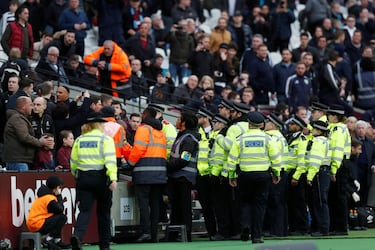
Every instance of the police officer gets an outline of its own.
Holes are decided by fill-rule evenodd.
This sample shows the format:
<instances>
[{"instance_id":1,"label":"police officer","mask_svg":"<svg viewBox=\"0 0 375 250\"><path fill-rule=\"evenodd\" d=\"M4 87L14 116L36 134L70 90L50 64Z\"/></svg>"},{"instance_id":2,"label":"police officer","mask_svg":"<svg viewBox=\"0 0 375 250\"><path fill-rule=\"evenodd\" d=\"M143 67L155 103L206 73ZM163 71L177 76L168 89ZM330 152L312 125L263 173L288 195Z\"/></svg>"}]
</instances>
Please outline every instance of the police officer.
<instances>
[{"instance_id":1,"label":"police officer","mask_svg":"<svg viewBox=\"0 0 375 250\"><path fill-rule=\"evenodd\" d=\"M329 131L328 127L328 123L319 120L312 123L312 131L313 139L308 142L306 157L307 179L308 189L310 194L308 202L312 220L311 223L311 235L315 237L328 236L329 232L329 218L328 193L330 184L329 159L329 150L328 135Z\"/></svg>"},{"instance_id":2,"label":"police officer","mask_svg":"<svg viewBox=\"0 0 375 250\"><path fill-rule=\"evenodd\" d=\"M346 183L347 176L345 176L345 171L341 167L343 159L349 159L351 150L351 139L349 131L347 127L343 122L345 115L344 107L339 105L331 105L327 112L330 132L329 141L331 151L330 162L330 167L331 181L329 193L330 225L331 232L335 235L347 235L348 216L348 209L346 192L344 192Z\"/></svg>"},{"instance_id":3,"label":"police officer","mask_svg":"<svg viewBox=\"0 0 375 250\"><path fill-rule=\"evenodd\" d=\"M137 240L137 242L149 242L147 241L157 242L157 225L159 218L160 201L164 186L167 182L166 163L166 139L165 135L162 131L162 125L160 121L155 118L157 113L155 109L148 107L142 112L142 123L137 129L135 134L133 147L127 160L129 165L133 167L133 182L135 185L136 196L140 207L140 222L142 227L143 233Z\"/></svg>"},{"instance_id":4,"label":"police officer","mask_svg":"<svg viewBox=\"0 0 375 250\"><path fill-rule=\"evenodd\" d=\"M198 197L201 205L206 227L207 232L210 239L216 234L216 222L214 210L214 190L212 190L212 186L210 180L210 168L208 159L209 153L209 144L211 137L213 131L212 130L211 121L214 115L209 111L205 109L199 109L196 115L198 120L199 131L201 138L199 144L199 148L197 168L198 169L197 182L196 186L198 193Z\"/></svg>"},{"instance_id":5,"label":"police officer","mask_svg":"<svg viewBox=\"0 0 375 250\"><path fill-rule=\"evenodd\" d=\"M224 164L226 165L226 159L224 156L225 151L218 143L216 139L219 133L224 130L226 125L229 123L229 119L219 114L216 114L212 121L213 127L213 131L209 143L209 164L211 179L211 189L215 191L213 192L214 206L214 211L216 216L217 228L217 234L210 237L210 240L226 240L229 236L228 220L230 219L230 215L228 213L228 204L226 203L227 199L223 199L223 195L228 188L228 183L225 179L221 174Z\"/></svg>"},{"instance_id":6,"label":"police officer","mask_svg":"<svg viewBox=\"0 0 375 250\"><path fill-rule=\"evenodd\" d=\"M237 138L248 130L248 126L247 115L250 109L249 105L242 103L232 102L230 112L231 121L228 125L227 129L222 130L223 134L221 131L217 138L217 142L224 150L224 162L227 162L229 152L232 147L233 143ZM227 184L226 180L223 184L224 189L222 194L223 204L227 210L228 218L225 226L225 230L230 235L228 236L235 239L238 238L240 231L240 223L238 214L240 213L238 193L238 187L233 187ZM224 164L223 166L221 175L225 178L228 178L228 171L227 164Z\"/></svg>"},{"instance_id":7,"label":"police officer","mask_svg":"<svg viewBox=\"0 0 375 250\"><path fill-rule=\"evenodd\" d=\"M274 113L270 113L266 121L264 130L268 135L272 137L273 141L278 145L281 156L282 161L280 165L281 170L280 175L280 182L277 184L271 185L270 190L268 201L268 205L266 215L265 224L269 231L269 236L287 236L288 232L288 228L287 191L287 175L285 165L287 163L289 151L287 142L280 130L283 126L283 123Z\"/></svg>"},{"instance_id":8,"label":"police officer","mask_svg":"<svg viewBox=\"0 0 375 250\"><path fill-rule=\"evenodd\" d=\"M77 200L80 212L78 215L71 240L72 250L82 250L81 244L90 220L91 211L94 204L94 200L97 200L97 213L99 244L100 249L109 249L109 245L111 240L110 225L111 219L110 212L112 204L112 192L117 186L117 175L116 154L114 142L112 138L104 134L104 124L106 121L101 113L94 112L90 114L82 128L82 135L76 139L72 149L70 164L72 174L76 180Z\"/></svg>"},{"instance_id":9,"label":"police officer","mask_svg":"<svg viewBox=\"0 0 375 250\"><path fill-rule=\"evenodd\" d=\"M176 128L180 130L172 147L171 154L167 166L169 179L168 180L171 204L171 214L170 219L172 225L185 225L186 227L188 241L191 241L192 221L192 203L191 194L192 186L196 184L197 168L197 161L199 146L200 134L197 132L198 120L194 113L187 111L183 111L178 119L176 123ZM174 234L169 234L169 241L175 241L177 236Z\"/></svg>"},{"instance_id":10,"label":"police officer","mask_svg":"<svg viewBox=\"0 0 375 250\"><path fill-rule=\"evenodd\" d=\"M289 154L287 166L288 176L288 212L289 234L294 235L304 235L307 231L308 222L306 190L306 177L305 154L308 140L301 131L308 126L299 116L293 116L289 122L289 130L290 134L287 136L287 140L289 147Z\"/></svg>"},{"instance_id":11,"label":"police officer","mask_svg":"<svg viewBox=\"0 0 375 250\"><path fill-rule=\"evenodd\" d=\"M281 157L278 145L274 142L270 136L263 132L260 128L264 127L264 121L265 117L260 113L255 111L248 114L248 124L249 130L240 136L234 141L228 157L229 182L232 187L237 186L237 170L239 171L238 176L238 181L241 205L241 220L242 226L241 240L246 241L249 239L249 233L251 233L252 243L263 243L262 236L262 230L264 217L268 196L269 188L272 180L270 170L271 168L274 183L278 183L280 179L279 175L280 171L279 167L281 162Z\"/></svg>"}]
</instances>

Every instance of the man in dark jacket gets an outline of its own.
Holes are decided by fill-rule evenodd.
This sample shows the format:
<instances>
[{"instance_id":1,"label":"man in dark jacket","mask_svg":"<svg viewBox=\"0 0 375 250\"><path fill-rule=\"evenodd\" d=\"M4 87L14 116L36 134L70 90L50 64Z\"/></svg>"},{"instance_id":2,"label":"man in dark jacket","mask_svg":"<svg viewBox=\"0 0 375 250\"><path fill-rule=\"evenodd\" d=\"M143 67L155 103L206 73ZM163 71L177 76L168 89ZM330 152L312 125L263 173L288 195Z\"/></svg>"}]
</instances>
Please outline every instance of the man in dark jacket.
<instances>
[{"instance_id":1,"label":"man in dark jacket","mask_svg":"<svg viewBox=\"0 0 375 250\"><path fill-rule=\"evenodd\" d=\"M169 187L171 203L171 225L185 225L187 233L187 240L191 242L192 222L192 201L191 194L192 186L196 183L197 167L197 160L200 136L197 131L198 121L194 113L188 112L182 112L176 123L176 128L180 130L172 147L171 154L167 166L169 181ZM178 236L174 233L170 233L168 241L175 241Z\"/></svg>"},{"instance_id":2,"label":"man in dark jacket","mask_svg":"<svg viewBox=\"0 0 375 250\"><path fill-rule=\"evenodd\" d=\"M213 56L209 51L209 44L210 38L207 36L203 36L199 41L197 46L196 46L195 50L192 51L188 60L188 63L191 69L191 73L192 75L196 75L200 80L202 76L207 75L211 77L213 77L214 67L214 61ZM201 62L206 62L204 63Z\"/></svg>"},{"instance_id":3,"label":"man in dark jacket","mask_svg":"<svg viewBox=\"0 0 375 250\"><path fill-rule=\"evenodd\" d=\"M47 57L48 53L48 49L53 46L58 48L60 52L58 59L63 64L68 60L71 55L76 54L75 39L75 31L73 30L67 30L65 34L58 38L53 40L44 47L40 53L41 59L43 59Z\"/></svg>"}]
</instances>

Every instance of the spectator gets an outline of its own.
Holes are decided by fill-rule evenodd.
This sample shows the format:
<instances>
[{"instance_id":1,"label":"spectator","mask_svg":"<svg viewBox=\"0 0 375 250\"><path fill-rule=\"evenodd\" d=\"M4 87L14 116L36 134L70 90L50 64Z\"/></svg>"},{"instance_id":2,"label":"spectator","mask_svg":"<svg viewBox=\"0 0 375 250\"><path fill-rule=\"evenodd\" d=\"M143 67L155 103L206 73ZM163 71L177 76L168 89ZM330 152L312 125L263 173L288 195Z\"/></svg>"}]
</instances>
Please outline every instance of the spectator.
<instances>
[{"instance_id":1,"label":"spectator","mask_svg":"<svg viewBox=\"0 0 375 250\"><path fill-rule=\"evenodd\" d=\"M356 30L355 32L354 30L353 36L350 42L348 43L347 44L345 50L352 65L359 61L364 48L364 44L362 42L362 33L360 30Z\"/></svg>"},{"instance_id":2,"label":"spectator","mask_svg":"<svg viewBox=\"0 0 375 250\"><path fill-rule=\"evenodd\" d=\"M88 114L89 114L91 101L90 96L87 90L82 96L81 94L75 98L75 102L83 99L83 104L73 113L70 115L69 105L64 102L58 102L55 107L52 111L52 117L54 121L55 129L55 136L58 137L61 130L71 130L75 138L81 134L81 127L84 123ZM56 148L59 148L61 145L58 144Z\"/></svg>"},{"instance_id":3,"label":"spectator","mask_svg":"<svg viewBox=\"0 0 375 250\"><path fill-rule=\"evenodd\" d=\"M57 154L57 168L60 169L65 169L70 170L70 160L71 152L74 141L74 137L71 131L67 130L62 130L60 133L59 139L62 146L58 149Z\"/></svg>"},{"instance_id":4,"label":"spectator","mask_svg":"<svg viewBox=\"0 0 375 250\"><path fill-rule=\"evenodd\" d=\"M305 7L304 11L308 21L308 29L311 35L315 29L316 26L321 26L324 19L331 16L330 9L329 4L328 6L327 0L308 0Z\"/></svg>"},{"instance_id":5,"label":"spectator","mask_svg":"<svg viewBox=\"0 0 375 250\"><path fill-rule=\"evenodd\" d=\"M319 84L317 76L317 72L313 64L314 64L314 61L312 53L308 52L306 52L301 55L301 61L305 64L306 68L305 74L310 80L312 82L313 92L314 95L317 95L319 88Z\"/></svg>"},{"instance_id":6,"label":"spectator","mask_svg":"<svg viewBox=\"0 0 375 250\"><path fill-rule=\"evenodd\" d=\"M62 64L58 61L59 55L59 50L56 46L52 46L48 48L48 53L46 59L41 59L35 69L35 70L38 74L39 77L44 81L51 80L56 81L60 83L68 84L70 82L69 81Z\"/></svg>"},{"instance_id":7,"label":"spectator","mask_svg":"<svg viewBox=\"0 0 375 250\"><path fill-rule=\"evenodd\" d=\"M248 66L251 62L252 60L256 58L258 47L263 44L263 36L259 34L255 34L252 39L251 46L250 48L246 49L241 58L240 65L240 72L247 71L248 70Z\"/></svg>"},{"instance_id":8,"label":"spectator","mask_svg":"<svg viewBox=\"0 0 375 250\"><path fill-rule=\"evenodd\" d=\"M271 25L269 21L266 17L262 15L261 11L261 7L257 6L252 9L252 14L250 18L249 24L253 33L254 34L258 34L262 35L262 41L265 40L263 41L268 44L271 31Z\"/></svg>"},{"instance_id":9,"label":"spectator","mask_svg":"<svg viewBox=\"0 0 375 250\"><path fill-rule=\"evenodd\" d=\"M111 106L113 102L113 99L111 95L105 94L103 94L99 97L101 98L101 102L103 107L107 106Z\"/></svg>"},{"instance_id":10,"label":"spectator","mask_svg":"<svg viewBox=\"0 0 375 250\"><path fill-rule=\"evenodd\" d=\"M218 20L217 26L211 31L209 43L209 49L211 53L217 52L219 50L220 44L224 43L229 44L231 41L231 34L229 30L228 29L228 21L225 17L220 17Z\"/></svg>"},{"instance_id":11,"label":"spectator","mask_svg":"<svg viewBox=\"0 0 375 250\"><path fill-rule=\"evenodd\" d=\"M270 91L272 95L271 99L274 99L276 97L275 92L275 88L273 76L271 67L267 60L268 49L266 45L260 45L257 51L257 56L250 64L247 70L251 78L251 82L250 84L254 91L255 96L254 101L258 104L262 104L269 105L269 100L268 94Z\"/></svg>"},{"instance_id":12,"label":"spectator","mask_svg":"<svg viewBox=\"0 0 375 250\"><path fill-rule=\"evenodd\" d=\"M135 133L141 122L141 115L137 113L133 113L131 114L130 114L128 123L126 131L126 139L129 144L133 146Z\"/></svg>"},{"instance_id":13,"label":"spectator","mask_svg":"<svg viewBox=\"0 0 375 250\"><path fill-rule=\"evenodd\" d=\"M40 60L41 56L40 55L41 50L54 39L51 33L43 33L40 41L36 42L34 42L33 49L33 54L29 60L29 64L36 63Z\"/></svg>"},{"instance_id":14,"label":"spectator","mask_svg":"<svg viewBox=\"0 0 375 250\"><path fill-rule=\"evenodd\" d=\"M125 35L126 40L135 35L141 23L146 15L145 14L143 9L141 5L141 0L130 0L129 2L129 6L126 7L123 13L123 31Z\"/></svg>"},{"instance_id":15,"label":"spectator","mask_svg":"<svg viewBox=\"0 0 375 250\"><path fill-rule=\"evenodd\" d=\"M69 8L64 10L59 17L59 21L58 25L60 30L75 30L75 38L76 42L75 45L76 49L75 53L83 57L84 53L85 45L84 40L87 34L87 30L91 28L91 23L89 22L85 12L79 8L80 0L69 0Z\"/></svg>"},{"instance_id":16,"label":"spectator","mask_svg":"<svg viewBox=\"0 0 375 250\"><path fill-rule=\"evenodd\" d=\"M240 11L241 14L239 15L245 15L248 10L247 11L247 7L245 4L245 0L219 0L221 1L216 1L219 6L219 9L227 11L228 15L234 19L235 15L236 17L236 12Z\"/></svg>"},{"instance_id":17,"label":"spectator","mask_svg":"<svg viewBox=\"0 0 375 250\"><path fill-rule=\"evenodd\" d=\"M287 78L285 86L285 96L287 100L292 113L296 111L297 107L302 106L306 108L309 108L310 99L312 95L312 84L309 78L305 75L306 67L303 62L299 62L296 66L295 72L296 73Z\"/></svg>"},{"instance_id":18,"label":"spectator","mask_svg":"<svg viewBox=\"0 0 375 250\"><path fill-rule=\"evenodd\" d=\"M354 32L357 28L356 27L356 17L352 15L349 15L346 20L346 24L343 28L343 31L344 29L346 36L346 40L345 38L346 43L350 42L353 36Z\"/></svg>"},{"instance_id":19,"label":"spectator","mask_svg":"<svg viewBox=\"0 0 375 250\"><path fill-rule=\"evenodd\" d=\"M272 47L271 51L276 51L279 49L280 53L284 49L288 48L290 38L292 34L291 29L291 24L295 21L295 17L293 12L294 11L290 9L286 0L281 0L277 6L275 10L271 11L271 25L272 29L271 40Z\"/></svg>"},{"instance_id":20,"label":"spectator","mask_svg":"<svg viewBox=\"0 0 375 250\"><path fill-rule=\"evenodd\" d=\"M68 60L66 64L65 66L64 64L64 69L66 72L68 78L71 85L75 85L79 86L82 84L81 83L80 79L84 71L84 65L80 63L80 56L78 55L71 55Z\"/></svg>"},{"instance_id":21,"label":"spectator","mask_svg":"<svg viewBox=\"0 0 375 250\"><path fill-rule=\"evenodd\" d=\"M38 97L34 99L33 104L33 111L30 118L30 121L33 128L35 137L39 139L40 138L41 138L43 134L54 134L54 126L52 118L50 114L46 113L47 105L47 100L42 97Z\"/></svg>"},{"instance_id":22,"label":"spectator","mask_svg":"<svg viewBox=\"0 0 375 250\"><path fill-rule=\"evenodd\" d=\"M66 30L60 37L56 38L49 43L45 46L43 48L40 52L41 59L43 59L47 57L49 47L53 46L58 48L60 52L60 56L58 58L62 65L66 62L71 55L76 54L75 39L75 31L73 30Z\"/></svg>"},{"instance_id":23,"label":"spectator","mask_svg":"<svg viewBox=\"0 0 375 250\"><path fill-rule=\"evenodd\" d=\"M157 79L157 75L161 73L164 74L168 73L166 72L164 72L168 70L162 68L162 66L164 61L164 57L160 54L156 54L156 55L151 65L143 71L144 74L148 84L148 87L155 85ZM170 73L167 74L171 75L170 74Z\"/></svg>"},{"instance_id":24,"label":"spectator","mask_svg":"<svg viewBox=\"0 0 375 250\"><path fill-rule=\"evenodd\" d=\"M305 32L302 32L300 35L300 45L299 47L292 50L292 60L293 62L297 62L301 60L302 59L301 56L304 52L308 52L312 53L315 58L315 62L317 59L317 52L315 47L309 45L309 34Z\"/></svg>"},{"instance_id":25,"label":"spectator","mask_svg":"<svg viewBox=\"0 0 375 250\"><path fill-rule=\"evenodd\" d=\"M32 26L28 23L29 17L29 11L26 6L22 5L16 10L15 15L15 21L8 24L5 30L1 39L1 44L6 54L9 55L10 49L15 48L19 48L21 52L21 58L25 59L32 56L33 52L33 44L34 42Z\"/></svg>"},{"instance_id":26,"label":"spectator","mask_svg":"<svg viewBox=\"0 0 375 250\"><path fill-rule=\"evenodd\" d=\"M291 61L292 57L291 51L287 49L283 49L282 52L282 61L274 66L273 69L273 75L275 83L275 86L277 97L278 102L282 102L286 103L286 94L285 89L287 78L293 74L294 74L296 68L296 64Z\"/></svg>"},{"instance_id":27,"label":"spectator","mask_svg":"<svg viewBox=\"0 0 375 250\"><path fill-rule=\"evenodd\" d=\"M321 26L317 26L317 28L316 26L313 35L312 33L312 38L310 39L308 44L313 47L316 48L317 48L318 44L318 41L319 37L323 36L324 34L323 35L323 30Z\"/></svg>"},{"instance_id":28,"label":"spectator","mask_svg":"<svg viewBox=\"0 0 375 250\"><path fill-rule=\"evenodd\" d=\"M9 97L9 100L6 107L7 107L7 110L11 110L10 109L14 110L16 107L16 101L18 97L23 96L31 97L33 92L34 82L34 81L25 77L22 77L19 83L19 89Z\"/></svg>"},{"instance_id":29,"label":"spectator","mask_svg":"<svg viewBox=\"0 0 375 250\"><path fill-rule=\"evenodd\" d=\"M174 83L172 79L173 78L168 77L168 72L166 76L165 76L161 73L160 72L157 76L157 80L155 85L152 90L151 96L150 97L150 101L151 103L162 104L170 103L172 94L174 90Z\"/></svg>"},{"instance_id":30,"label":"spectator","mask_svg":"<svg viewBox=\"0 0 375 250\"><path fill-rule=\"evenodd\" d=\"M21 5L27 7L29 11L29 22L32 27L33 35L34 42L35 41L39 41L40 39L40 35L44 28L45 21L44 20L44 14L43 9L39 1L35 0L27 0Z\"/></svg>"},{"instance_id":31,"label":"spectator","mask_svg":"<svg viewBox=\"0 0 375 250\"><path fill-rule=\"evenodd\" d=\"M248 73L246 72L241 72L239 75L234 78L232 83L231 85L234 90L242 93L243 89L249 86L250 84L250 77Z\"/></svg>"},{"instance_id":32,"label":"spectator","mask_svg":"<svg viewBox=\"0 0 375 250\"><path fill-rule=\"evenodd\" d=\"M330 43L333 41L335 32L336 32L335 28L332 23L332 19L328 18L325 18L323 21L322 25L323 35L327 38L327 42Z\"/></svg>"},{"instance_id":33,"label":"spectator","mask_svg":"<svg viewBox=\"0 0 375 250\"><path fill-rule=\"evenodd\" d=\"M88 89L94 90L100 92L100 86L99 84L97 75L98 71L97 67L90 65L85 65L85 70L81 76L80 79L79 83L81 87Z\"/></svg>"},{"instance_id":34,"label":"spectator","mask_svg":"<svg viewBox=\"0 0 375 250\"><path fill-rule=\"evenodd\" d=\"M355 101L356 107L363 109L368 110L372 109L375 105L375 101L373 97L374 93L375 83L375 65L374 61L370 58L364 57L361 62L362 70L356 74L356 83L357 89L356 87L357 92L356 103Z\"/></svg>"},{"instance_id":35,"label":"spectator","mask_svg":"<svg viewBox=\"0 0 375 250\"><path fill-rule=\"evenodd\" d=\"M102 109L103 108L100 97L98 96L91 96L90 112L100 112Z\"/></svg>"},{"instance_id":36,"label":"spectator","mask_svg":"<svg viewBox=\"0 0 375 250\"><path fill-rule=\"evenodd\" d=\"M187 25L186 20L180 20L178 25L174 25L172 30L168 34L165 38L165 42L170 44L169 69L172 79L180 84L184 83L183 82L183 78L188 77L191 73L188 63L187 63L190 52L194 49L194 41L192 37L186 32L186 27Z\"/></svg>"},{"instance_id":37,"label":"spectator","mask_svg":"<svg viewBox=\"0 0 375 250\"><path fill-rule=\"evenodd\" d=\"M108 0L98 0L95 5L98 12L99 39L99 46L102 46L106 40L112 40L118 44L122 47L125 43L125 40L123 30L123 23L122 16L124 5L124 1L120 0L106 1Z\"/></svg>"},{"instance_id":38,"label":"spectator","mask_svg":"<svg viewBox=\"0 0 375 250\"><path fill-rule=\"evenodd\" d=\"M242 14L241 9L234 11L233 18L232 17L233 21L229 24L228 29L230 31L231 35L231 41L236 43L238 47L238 55L242 55L245 50L251 45L251 40L253 35L250 26L244 23L243 22L243 18Z\"/></svg>"},{"instance_id":39,"label":"spectator","mask_svg":"<svg viewBox=\"0 0 375 250\"><path fill-rule=\"evenodd\" d=\"M31 170L55 170L56 167L57 169L56 163L53 156L53 151L55 144L54 139L54 135L52 134L44 134L45 137L52 140L54 142L49 145L44 146L41 148L37 150ZM61 167L57 168L60 169Z\"/></svg>"},{"instance_id":40,"label":"spectator","mask_svg":"<svg viewBox=\"0 0 375 250\"><path fill-rule=\"evenodd\" d=\"M360 202L361 206L368 206L367 202L369 193L369 189L371 185L372 174L375 167L375 147L372 139L367 136L367 123L362 120L358 120L355 125L355 139L361 141L362 145L362 152L358 155L357 166L355 170L354 170L358 179L360 186L359 192L360 198Z\"/></svg>"},{"instance_id":41,"label":"spectator","mask_svg":"<svg viewBox=\"0 0 375 250\"><path fill-rule=\"evenodd\" d=\"M155 13L151 16L152 21L151 34L152 39L154 43L157 48L161 48L165 50L167 49L164 39L168 32L167 27L165 27L163 19L161 14Z\"/></svg>"},{"instance_id":42,"label":"spectator","mask_svg":"<svg viewBox=\"0 0 375 250\"><path fill-rule=\"evenodd\" d=\"M339 28L342 29L344 27L345 19L342 12L341 11L341 6L339 2L337 1L332 1L331 6L331 13L333 21L337 21L339 24Z\"/></svg>"},{"instance_id":43,"label":"spectator","mask_svg":"<svg viewBox=\"0 0 375 250\"><path fill-rule=\"evenodd\" d=\"M43 243L43 245L47 245L49 249L55 249L66 248L69 246L61 241L61 231L67 220L67 217L64 213L64 207L61 192L62 185L64 184L63 180L56 176L51 176L47 178L46 185L43 184L37 191L37 197L32 204L29 213L26 223L30 232L39 232L42 234L48 234Z\"/></svg>"},{"instance_id":44,"label":"spectator","mask_svg":"<svg viewBox=\"0 0 375 250\"><path fill-rule=\"evenodd\" d=\"M45 112L51 115L52 111L52 110L55 106L54 100L55 102L55 97L53 94L54 89L54 85L53 82L49 81L47 81L42 83L39 85L37 85L38 95L39 95L44 98L47 102L47 107Z\"/></svg>"},{"instance_id":45,"label":"spectator","mask_svg":"<svg viewBox=\"0 0 375 250\"><path fill-rule=\"evenodd\" d=\"M320 64L324 63L328 60L328 56L331 50L327 45L327 38L324 36L320 36L317 41L317 48L318 62L316 63Z\"/></svg>"},{"instance_id":46,"label":"spectator","mask_svg":"<svg viewBox=\"0 0 375 250\"><path fill-rule=\"evenodd\" d=\"M192 51L188 60L188 63L191 69L191 74L196 76L200 79L205 75L207 75L213 77L214 67L214 60L212 55L209 50L210 39L207 35L203 35L199 40L195 50ZM203 65L202 62L206 62Z\"/></svg>"},{"instance_id":47,"label":"spectator","mask_svg":"<svg viewBox=\"0 0 375 250\"><path fill-rule=\"evenodd\" d=\"M15 13L18 7L19 7L19 3L18 0L13 0L9 1L9 11L4 13L1 18L0 21L0 39L3 34L7 26L10 22L15 21Z\"/></svg>"},{"instance_id":48,"label":"spectator","mask_svg":"<svg viewBox=\"0 0 375 250\"><path fill-rule=\"evenodd\" d=\"M6 124L4 134L4 146L3 159L6 163L7 170L16 170L25 171L29 170L29 165L33 163L35 153L36 149L45 146L52 145L53 143L52 139L44 136L39 139L35 137L31 124L27 118L27 117L31 115L32 109L32 102L30 97L22 96L16 100L16 112L11 116Z\"/></svg>"},{"instance_id":49,"label":"spectator","mask_svg":"<svg viewBox=\"0 0 375 250\"><path fill-rule=\"evenodd\" d=\"M193 100L197 100L201 97L201 93L197 87L198 85L198 77L194 75L191 75L188 79L186 83L178 86L175 90L172 97L172 102L177 104L181 104L186 105L189 101Z\"/></svg>"},{"instance_id":50,"label":"spectator","mask_svg":"<svg viewBox=\"0 0 375 250\"><path fill-rule=\"evenodd\" d=\"M371 39L373 35L375 32L375 27L374 12L370 13L369 14L369 10L366 8L362 8L361 13L360 11L359 17L356 22L356 25L357 29L361 31L363 36L363 39L364 43L368 43Z\"/></svg>"},{"instance_id":51,"label":"spectator","mask_svg":"<svg viewBox=\"0 0 375 250\"><path fill-rule=\"evenodd\" d=\"M173 20L173 23L177 23L181 20L189 18L195 19L194 20L198 18L198 16L197 11L193 8L191 6L191 0L179 0L177 5L171 9L171 16Z\"/></svg>"},{"instance_id":52,"label":"spectator","mask_svg":"<svg viewBox=\"0 0 375 250\"><path fill-rule=\"evenodd\" d=\"M27 61L24 60L19 57L21 57L21 53L19 49L17 48L12 48L9 55L8 59L9 60L4 63L3 64L0 69L1 83L1 88L3 92L7 92L7 87L9 76L15 74L20 77L26 75L27 70L28 68Z\"/></svg>"},{"instance_id":53,"label":"spectator","mask_svg":"<svg viewBox=\"0 0 375 250\"><path fill-rule=\"evenodd\" d=\"M241 100L242 102L250 107L250 111L256 111L256 103L254 101L254 92L252 88L250 87L245 87L242 92L241 96Z\"/></svg>"},{"instance_id":54,"label":"spectator","mask_svg":"<svg viewBox=\"0 0 375 250\"><path fill-rule=\"evenodd\" d=\"M149 94L147 81L142 71L142 66L141 61L137 59L133 59L131 62L131 75L127 84L130 88L126 88L122 90L123 95L124 93L124 98L128 99L133 98L137 98L141 96L146 96L146 98Z\"/></svg>"},{"instance_id":55,"label":"spectator","mask_svg":"<svg viewBox=\"0 0 375 250\"><path fill-rule=\"evenodd\" d=\"M127 55L114 41L108 40L104 42L103 46L99 48L91 54L85 56L84 60L85 64L90 65L96 66L99 71L98 79L102 89L102 92L112 94L118 98L118 92L114 91L117 87L126 86L129 78L131 74L131 69L129 64L129 60Z\"/></svg>"},{"instance_id":56,"label":"spectator","mask_svg":"<svg viewBox=\"0 0 375 250\"><path fill-rule=\"evenodd\" d=\"M156 53L155 52L155 45L152 40L149 34L150 28L148 24L143 22L140 25L137 33L129 39L127 41L124 47L125 51L128 55L131 62L134 58L139 59L142 63L142 68L145 69L150 67L152 61L155 57Z\"/></svg>"},{"instance_id":57,"label":"spectator","mask_svg":"<svg viewBox=\"0 0 375 250\"><path fill-rule=\"evenodd\" d=\"M63 11L64 10L68 8L68 2L64 0L52 0L48 6L48 11L46 11L45 16L45 26L44 31L48 33L52 34L60 30L59 27L58 21L60 16Z\"/></svg>"},{"instance_id":58,"label":"spectator","mask_svg":"<svg viewBox=\"0 0 375 250\"><path fill-rule=\"evenodd\" d=\"M224 88L227 82L231 82L235 76L236 74L235 70L231 61L230 60L228 51L229 47L229 45L225 43L221 43L218 50L213 54L214 60L214 71L215 91L216 93L220 93L222 88Z\"/></svg>"}]
</instances>

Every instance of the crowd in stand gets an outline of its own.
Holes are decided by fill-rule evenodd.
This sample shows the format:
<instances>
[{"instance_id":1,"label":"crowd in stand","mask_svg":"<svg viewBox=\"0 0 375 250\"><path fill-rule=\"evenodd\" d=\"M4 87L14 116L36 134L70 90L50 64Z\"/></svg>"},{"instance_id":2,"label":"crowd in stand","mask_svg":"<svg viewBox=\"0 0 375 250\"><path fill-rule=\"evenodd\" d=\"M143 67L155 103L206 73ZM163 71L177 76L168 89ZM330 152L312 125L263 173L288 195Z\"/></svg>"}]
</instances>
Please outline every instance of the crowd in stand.
<instances>
[{"instance_id":1,"label":"crowd in stand","mask_svg":"<svg viewBox=\"0 0 375 250\"><path fill-rule=\"evenodd\" d=\"M374 131L375 123L375 3L369 0L351 1L308 0L299 2L305 6L297 13L295 1L193 0L144 1L138 0L99 0L95 1L63 0L30 0L22 1L10 0L6 8L0 6L3 13L0 25L1 46L8 57L0 69L1 88L0 103L0 128L2 148L2 165L10 170L70 169L69 157L74 140L81 134L81 128L89 113L102 111L105 116L111 117L124 127L128 144L132 144L135 132L141 121L140 113L126 115L126 107L121 103L113 100L112 96L128 99L144 97L151 103L183 106L192 110L205 109L214 114L219 113L224 101L247 104L248 111L261 110L262 105L274 105L274 112L282 122L287 122L292 114L307 124L313 119L314 112L310 112L311 103L316 102L329 106L342 105L348 118L347 125L353 138L361 140L363 153L359 154L359 166L367 171L358 173L360 187L361 207L366 205L372 170L375 163ZM94 25L99 27L99 49L89 54L85 52L85 40L87 33ZM222 9L216 25L211 31L204 23L214 7ZM299 47L290 43L292 33L291 26L298 18L301 27ZM71 100L69 84L100 92L102 96L93 96L86 90ZM281 53L281 63L273 64L269 52ZM363 110L361 121L355 121L354 107ZM169 63L168 68L162 68L164 59L167 54ZM125 164L119 157L118 166ZM203 15L203 10L207 10L208 15Z\"/></svg>"}]
</instances>

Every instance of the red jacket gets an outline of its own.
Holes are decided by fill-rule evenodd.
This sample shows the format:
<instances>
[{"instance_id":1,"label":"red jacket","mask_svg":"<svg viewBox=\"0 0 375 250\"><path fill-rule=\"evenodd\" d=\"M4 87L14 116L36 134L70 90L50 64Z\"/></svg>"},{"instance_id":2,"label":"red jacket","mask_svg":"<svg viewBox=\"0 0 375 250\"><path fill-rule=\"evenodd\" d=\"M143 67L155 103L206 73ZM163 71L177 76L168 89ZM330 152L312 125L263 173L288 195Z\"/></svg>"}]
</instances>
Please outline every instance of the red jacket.
<instances>
[{"instance_id":1,"label":"red jacket","mask_svg":"<svg viewBox=\"0 0 375 250\"><path fill-rule=\"evenodd\" d=\"M17 22L10 22L9 24L12 31L11 37L9 41L8 40L9 45L9 49L15 48L19 48L22 53L23 49L23 44L25 39L23 35L23 27ZM28 32L29 45L29 49L28 54L31 57L33 54L33 43L34 45L32 26L28 23L26 23L26 27Z\"/></svg>"}]
</instances>

